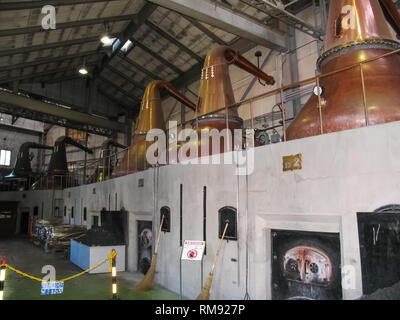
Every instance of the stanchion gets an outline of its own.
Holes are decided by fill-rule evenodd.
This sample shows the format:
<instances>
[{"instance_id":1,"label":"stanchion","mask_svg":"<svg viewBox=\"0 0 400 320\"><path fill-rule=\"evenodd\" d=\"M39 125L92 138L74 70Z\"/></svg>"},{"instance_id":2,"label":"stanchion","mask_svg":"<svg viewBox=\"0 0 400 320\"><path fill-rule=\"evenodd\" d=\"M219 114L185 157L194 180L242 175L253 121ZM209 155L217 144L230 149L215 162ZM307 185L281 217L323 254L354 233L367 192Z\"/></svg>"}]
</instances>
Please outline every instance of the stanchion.
<instances>
[{"instance_id":1,"label":"stanchion","mask_svg":"<svg viewBox=\"0 0 400 320\"><path fill-rule=\"evenodd\" d=\"M33 230L34 216L31 216L30 219L29 228L30 242L33 243Z\"/></svg>"},{"instance_id":2,"label":"stanchion","mask_svg":"<svg viewBox=\"0 0 400 320\"><path fill-rule=\"evenodd\" d=\"M111 266L112 284L112 300L119 300L118 294L117 291L117 273L116 260L117 254L115 250L116 249L112 249L113 253L115 253L111 260Z\"/></svg>"},{"instance_id":3,"label":"stanchion","mask_svg":"<svg viewBox=\"0 0 400 320\"><path fill-rule=\"evenodd\" d=\"M3 300L4 296L4 285L6 273L6 259L5 255L3 255L1 263L0 272L0 300Z\"/></svg>"}]
</instances>

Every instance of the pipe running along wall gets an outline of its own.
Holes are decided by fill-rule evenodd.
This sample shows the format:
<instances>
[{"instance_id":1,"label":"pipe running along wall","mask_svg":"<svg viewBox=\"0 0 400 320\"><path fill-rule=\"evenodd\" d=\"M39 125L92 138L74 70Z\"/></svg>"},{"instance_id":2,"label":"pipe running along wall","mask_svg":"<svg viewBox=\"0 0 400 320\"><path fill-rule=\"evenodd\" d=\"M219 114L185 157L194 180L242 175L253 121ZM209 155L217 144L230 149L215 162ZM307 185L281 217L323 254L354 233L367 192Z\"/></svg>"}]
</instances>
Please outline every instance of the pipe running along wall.
<instances>
[{"instance_id":1,"label":"pipe running along wall","mask_svg":"<svg viewBox=\"0 0 400 320\"><path fill-rule=\"evenodd\" d=\"M152 129L160 129L166 131L165 123L161 107L161 99L160 94L161 90L165 90L173 97L194 111L196 109L196 105L168 83L168 82L157 80L150 83L146 89L142 100L139 114L132 139L131 145L125 153L112 175L114 177L122 176L139 171L145 170L150 167L146 159L146 154L148 147L154 142L150 141L146 141L146 134Z\"/></svg>"},{"instance_id":2,"label":"pipe running along wall","mask_svg":"<svg viewBox=\"0 0 400 320\"><path fill-rule=\"evenodd\" d=\"M320 85L324 90L321 96L321 113L318 93L319 89L307 102L287 130L287 139L290 140L322 134L400 120L400 59L400 55L391 55L352 69L329 76L320 79ZM400 43L393 37L385 18L384 9L387 17L392 17L390 21L393 26L399 27L399 15L396 8L385 1L367 0L336 0L330 2L329 18L326 31L325 52L318 58L317 67L323 74L360 63L365 60L370 59L400 48Z\"/></svg>"}]
</instances>

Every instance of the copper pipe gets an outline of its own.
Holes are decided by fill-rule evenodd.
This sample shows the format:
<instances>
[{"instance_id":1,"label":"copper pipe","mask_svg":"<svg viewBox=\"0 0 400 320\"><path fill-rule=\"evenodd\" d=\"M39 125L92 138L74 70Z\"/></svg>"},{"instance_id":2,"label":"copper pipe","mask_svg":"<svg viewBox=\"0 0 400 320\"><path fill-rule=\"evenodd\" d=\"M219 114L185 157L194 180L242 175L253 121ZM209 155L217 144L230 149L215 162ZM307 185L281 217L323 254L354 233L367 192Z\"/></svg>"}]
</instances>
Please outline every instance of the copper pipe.
<instances>
[{"instance_id":1,"label":"copper pipe","mask_svg":"<svg viewBox=\"0 0 400 320\"><path fill-rule=\"evenodd\" d=\"M367 105L366 93L365 86L365 82L363 69L363 65L364 64L360 63L360 72L362 88L363 100L364 109L366 126L369 126L368 110Z\"/></svg>"},{"instance_id":2,"label":"copper pipe","mask_svg":"<svg viewBox=\"0 0 400 320\"><path fill-rule=\"evenodd\" d=\"M272 85L276 84L274 78L266 74L241 55L237 54L233 49L227 48L225 52L225 56L229 63L233 62L237 66L260 79L264 80L268 85Z\"/></svg>"},{"instance_id":3,"label":"copper pipe","mask_svg":"<svg viewBox=\"0 0 400 320\"><path fill-rule=\"evenodd\" d=\"M209 51L205 60L201 76L201 80L199 92L199 98L196 115L196 118L200 118L205 115L217 109L235 104L235 100L231 81L229 73L229 65L234 64L246 71L264 80L269 84L273 84L275 83L274 79L260 70L246 59L238 54L230 48L225 46L220 46L210 51ZM237 110L229 110L229 117L238 117ZM223 112L221 112L213 116L216 117L224 116ZM199 125L200 129L203 125Z\"/></svg>"},{"instance_id":4,"label":"copper pipe","mask_svg":"<svg viewBox=\"0 0 400 320\"><path fill-rule=\"evenodd\" d=\"M319 78L317 77L316 81L316 85L318 89L318 108L319 112L320 126L320 133L323 134L323 121L322 116L321 99L321 95L320 84Z\"/></svg>"}]
</instances>

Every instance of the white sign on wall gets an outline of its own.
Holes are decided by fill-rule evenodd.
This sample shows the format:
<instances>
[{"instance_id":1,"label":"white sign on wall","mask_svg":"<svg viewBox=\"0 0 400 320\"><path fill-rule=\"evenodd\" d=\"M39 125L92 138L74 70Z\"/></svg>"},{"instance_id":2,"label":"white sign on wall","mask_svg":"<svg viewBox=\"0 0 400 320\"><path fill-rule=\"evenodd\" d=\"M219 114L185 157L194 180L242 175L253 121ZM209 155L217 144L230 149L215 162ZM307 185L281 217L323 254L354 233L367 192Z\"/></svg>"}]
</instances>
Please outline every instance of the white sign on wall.
<instances>
[{"instance_id":1,"label":"white sign on wall","mask_svg":"<svg viewBox=\"0 0 400 320\"><path fill-rule=\"evenodd\" d=\"M205 247L205 241L187 240L184 241L184 246L182 252L181 260L197 261L201 261L202 259Z\"/></svg>"}]
</instances>

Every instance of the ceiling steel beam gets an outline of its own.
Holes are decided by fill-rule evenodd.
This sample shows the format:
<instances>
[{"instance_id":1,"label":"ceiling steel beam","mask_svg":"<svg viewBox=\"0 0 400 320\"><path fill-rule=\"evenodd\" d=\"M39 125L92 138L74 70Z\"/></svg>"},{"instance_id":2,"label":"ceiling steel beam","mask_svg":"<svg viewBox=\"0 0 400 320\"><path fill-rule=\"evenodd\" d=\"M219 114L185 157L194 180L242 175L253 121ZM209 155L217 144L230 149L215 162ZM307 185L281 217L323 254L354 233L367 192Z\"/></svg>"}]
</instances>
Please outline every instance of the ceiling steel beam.
<instances>
[{"instance_id":1,"label":"ceiling steel beam","mask_svg":"<svg viewBox=\"0 0 400 320\"><path fill-rule=\"evenodd\" d=\"M153 57L164 65L168 67L172 70L179 75L181 75L183 72L173 64L171 63L160 55L147 47L140 42L134 38L131 38L131 41L135 43L134 44Z\"/></svg>"},{"instance_id":2,"label":"ceiling steel beam","mask_svg":"<svg viewBox=\"0 0 400 320\"><path fill-rule=\"evenodd\" d=\"M0 124L0 130L2 130L14 132L26 134L28 135L39 136L43 134L43 132L33 130L24 128L23 127L13 126L15 125ZM14 119L14 116L13 117Z\"/></svg>"},{"instance_id":3,"label":"ceiling steel beam","mask_svg":"<svg viewBox=\"0 0 400 320\"><path fill-rule=\"evenodd\" d=\"M0 103L19 107L31 111L46 114L69 121L76 123L98 127L118 132L125 133L125 124L120 122L112 121L98 117L89 114L76 111L62 107L56 104L48 103L41 101L14 94L4 91L0 91Z\"/></svg>"},{"instance_id":4,"label":"ceiling steel beam","mask_svg":"<svg viewBox=\"0 0 400 320\"><path fill-rule=\"evenodd\" d=\"M145 90L145 86L142 84L138 82L126 75L122 72L111 66L107 66L106 69L110 70L111 72L116 74L120 77L133 84L135 87L136 88L140 89L144 91Z\"/></svg>"},{"instance_id":5,"label":"ceiling steel beam","mask_svg":"<svg viewBox=\"0 0 400 320\"><path fill-rule=\"evenodd\" d=\"M118 54L118 58L119 58L126 62L134 68L140 71L150 77L151 79L156 80L160 79L161 78L157 75L156 75L150 71L143 67L126 56L122 54Z\"/></svg>"},{"instance_id":6,"label":"ceiling steel beam","mask_svg":"<svg viewBox=\"0 0 400 320\"><path fill-rule=\"evenodd\" d=\"M4 50L0 51L0 57L5 56L10 56L12 55L25 53L56 48L63 47L71 46L79 44L84 44L92 42L100 42L99 37L90 37L88 38L84 38L64 41L45 44L26 47L17 48Z\"/></svg>"},{"instance_id":7,"label":"ceiling steel beam","mask_svg":"<svg viewBox=\"0 0 400 320\"><path fill-rule=\"evenodd\" d=\"M203 22L218 28L229 32L251 41L257 44L280 51L286 51L288 47L288 40L286 36L266 26L260 24L243 16L236 12L210 2L202 0L198 0L194 1L190 0L149 0L149 1L158 5Z\"/></svg>"},{"instance_id":8,"label":"ceiling steel beam","mask_svg":"<svg viewBox=\"0 0 400 320\"><path fill-rule=\"evenodd\" d=\"M123 89L119 86L111 81L101 76L98 79L102 82L108 86L113 87L117 89L117 91L119 91L123 94L131 99L137 103L140 103L141 101L139 98L135 96Z\"/></svg>"},{"instance_id":9,"label":"ceiling steel beam","mask_svg":"<svg viewBox=\"0 0 400 320\"><path fill-rule=\"evenodd\" d=\"M212 40L220 45L227 45L227 43L216 35L214 33L201 23L194 19L188 16L183 16L185 19L189 21L189 22Z\"/></svg>"},{"instance_id":10,"label":"ceiling steel beam","mask_svg":"<svg viewBox=\"0 0 400 320\"><path fill-rule=\"evenodd\" d=\"M16 81L27 79L32 79L38 77L46 76L52 74L54 74L60 72L64 72L72 70L79 67L81 65L79 64L74 64L76 65L71 65L67 67L63 68L57 68L41 72L24 75L19 76L0 79L0 84ZM91 65L87 65L87 67L91 67Z\"/></svg>"},{"instance_id":11,"label":"ceiling steel beam","mask_svg":"<svg viewBox=\"0 0 400 320\"><path fill-rule=\"evenodd\" d=\"M80 20L62 23L56 23L56 29L58 30L62 29L78 27L85 26L89 25L102 24L106 22L112 22L130 20L134 19L135 14L125 15L104 17L93 19ZM35 26L19 28L12 29L0 30L0 37L10 36L24 34L28 34L38 32L51 32L53 29L45 30L40 26Z\"/></svg>"},{"instance_id":12,"label":"ceiling steel beam","mask_svg":"<svg viewBox=\"0 0 400 320\"><path fill-rule=\"evenodd\" d=\"M75 58L88 56L100 54L99 53L96 49L95 51L91 51L76 53L76 54L60 56L48 58L40 58L40 59L29 62L12 65L2 66L0 68L3 71L7 71L17 69L21 69L29 67L34 66L56 62L62 61L68 59L75 59Z\"/></svg>"},{"instance_id":13,"label":"ceiling steel beam","mask_svg":"<svg viewBox=\"0 0 400 320\"><path fill-rule=\"evenodd\" d=\"M148 20L147 21L146 19L145 24L164 38L173 44L193 58L199 62L203 61L204 59L185 46L175 38L168 33L161 29L157 26Z\"/></svg>"},{"instance_id":14,"label":"ceiling steel beam","mask_svg":"<svg viewBox=\"0 0 400 320\"><path fill-rule=\"evenodd\" d=\"M107 2L118 1L116 0L47 0L43 1L43 0L33 1L9 2L0 3L0 11L8 11L19 10L34 9L41 8L46 5L52 5L56 7L63 6L69 6L83 4L91 4L101 2Z\"/></svg>"},{"instance_id":15,"label":"ceiling steel beam","mask_svg":"<svg viewBox=\"0 0 400 320\"><path fill-rule=\"evenodd\" d=\"M287 24L292 26L298 30L303 32L317 39L321 40L321 38L324 34L324 32L309 24L283 8L282 8L268 0L239 0L242 2L266 14Z\"/></svg>"}]
</instances>

